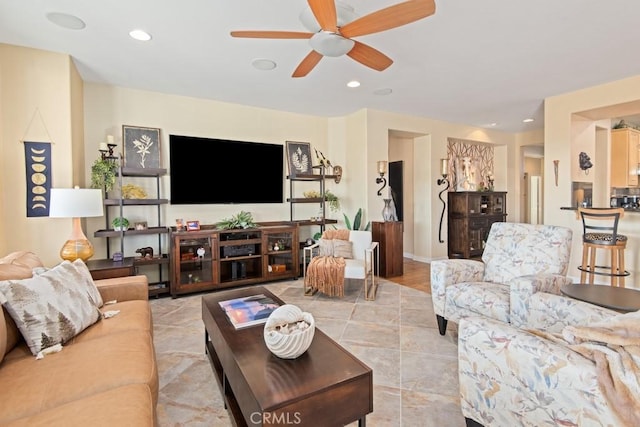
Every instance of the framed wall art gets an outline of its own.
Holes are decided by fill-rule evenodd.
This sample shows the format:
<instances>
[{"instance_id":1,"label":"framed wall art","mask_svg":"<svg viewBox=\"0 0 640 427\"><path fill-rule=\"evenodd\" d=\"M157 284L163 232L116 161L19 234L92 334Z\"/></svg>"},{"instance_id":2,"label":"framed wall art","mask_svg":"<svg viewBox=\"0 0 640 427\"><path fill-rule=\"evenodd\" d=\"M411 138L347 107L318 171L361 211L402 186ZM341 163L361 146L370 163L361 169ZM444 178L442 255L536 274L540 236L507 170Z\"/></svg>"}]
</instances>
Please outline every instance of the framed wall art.
<instances>
[{"instance_id":1,"label":"framed wall art","mask_svg":"<svg viewBox=\"0 0 640 427\"><path fill-rule=\"evenodd\" d=\"M289 141L286 141L286 151L288 168L290 176L294 177L298 175L313 174L312 167L311 146L310 143Z\"/></svg>"},{"instance_id":2,"label":"framed wall art","mask_svg":"<svg viewBox=\"0 0 640 427\"><path fill-rule=\"evenodd\" d=\"M161 168L160 155L160 128L152 128L135 126L123 125L123 138L124 168L153 169L157 169Z\"/></svg>"}]
</instances>

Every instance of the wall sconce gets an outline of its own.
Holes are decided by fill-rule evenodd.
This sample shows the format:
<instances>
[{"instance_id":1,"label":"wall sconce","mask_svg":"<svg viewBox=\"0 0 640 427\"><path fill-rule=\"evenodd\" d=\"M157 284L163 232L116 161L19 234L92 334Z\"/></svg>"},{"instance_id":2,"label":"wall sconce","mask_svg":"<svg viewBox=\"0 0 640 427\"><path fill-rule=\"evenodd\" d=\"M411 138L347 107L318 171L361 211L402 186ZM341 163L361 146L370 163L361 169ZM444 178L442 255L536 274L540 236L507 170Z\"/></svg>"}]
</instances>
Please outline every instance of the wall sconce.
<instances>
[{"instance_id":1,"label":"wall sconce","mask_svg":"<svg viewBox=\"0 0 640 427\"><path fill-rule=\"evenodd\" d=\"M446 184L445 188L439 192L439 198L443 205L440 219L439 228L439 243L444 243L444 240L442 238L442 226L444 214L446 207L446 203L442 196L443 193L449 189L450 184L447 178L448 176L448 165L449 159L441 159L441 172L442 178L437 179L437 185L441 185Z\"/></svg>"},{"instance_id":2,"label":"wall sconce","mask_svg":"<svg viewBox=\"0 0 640 427\"><path fill-rule=\"evenodd\" d=\"M114 143L114 137L111 135L107 135L107 143L100 143L99 147L99 151L101 154L101 160L115 160L118 158L114 154L114 149L118 145Z\"/></svg>"},{"instance_id":3,"label":"wall sconce","mask_svg":"<svg viewBox=\"0 0 640 427\"><path fill-rule=\"evenodd\" d=\"M378 173L380 174L380 177L376 178L376 184L383 184L381 188L378 190L377 195L380 196L382 195L382 190L386 187L387 183L386 177L385 179L384 176L387 171L387 161L378 161L377 164Z\"/></svg>"}]
</instances>

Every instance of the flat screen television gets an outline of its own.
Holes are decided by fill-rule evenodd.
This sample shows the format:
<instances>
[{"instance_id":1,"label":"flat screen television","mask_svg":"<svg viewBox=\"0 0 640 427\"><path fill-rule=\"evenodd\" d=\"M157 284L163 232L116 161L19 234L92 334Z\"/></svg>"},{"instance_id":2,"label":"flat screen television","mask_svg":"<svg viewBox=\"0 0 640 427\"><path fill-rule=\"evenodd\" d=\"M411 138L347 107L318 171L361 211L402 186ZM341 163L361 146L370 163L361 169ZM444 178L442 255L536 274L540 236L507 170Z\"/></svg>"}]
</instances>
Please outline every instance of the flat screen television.
<instances>
[{"instance_id":1,"label":"flat screen television","mask_svg":"<svg viewBox=\"0 0 640 427\"><path fill-rule=\"evenodd\" d=\"M169 135L170 203L179 205L194 204L247 204L282 203L284 195L284 156L283 145L264 143L195 137L178 135Z\"/></svg>"}]
</instances>

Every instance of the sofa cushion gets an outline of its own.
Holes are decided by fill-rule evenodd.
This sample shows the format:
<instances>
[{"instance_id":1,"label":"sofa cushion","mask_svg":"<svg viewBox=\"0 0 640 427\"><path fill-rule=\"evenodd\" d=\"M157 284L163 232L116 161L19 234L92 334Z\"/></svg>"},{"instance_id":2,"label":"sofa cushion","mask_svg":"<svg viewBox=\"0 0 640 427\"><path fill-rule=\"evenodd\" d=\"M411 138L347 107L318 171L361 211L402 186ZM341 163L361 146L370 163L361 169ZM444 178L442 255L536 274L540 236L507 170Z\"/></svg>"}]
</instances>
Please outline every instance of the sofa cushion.
<instances>
[{"instance_id":1,"label":"sofa cushion","mask_svg":"<svg viewBox=\"0 0 640 427\"><path fill-rule=\"evenodd\" d=\"M0 281L0 301L11 315L32 353L36 355L42 350L57 344L63 344L100 319L101 315L90 290L94 285L88 270L84 271L69 261L65 261L45 273L26 279Z\"/></svg>"},{"instance_id":2,"label":"sofa cushion","mask_svg":"<svg viewBox=\"0 0 640 427\"><path fill-rule=\"evenodd\" d=\"M79 399L36 414L25 417L2 425L6 427L16 427L87 426L105 426L112 427L121 426L150 427L154 426L154 409L153 398L148 386L141 384L131 384Z\"/></svg>"},{"instance_id":3,"label":"sofa cushion","mask_svg":"<svg viewBox=\"0 0 640 427\"><path fill-rule=\"evenodd\" d=\"M158 375L152 338L148 331L130 330L110 334L97 339L74 343L64 347L61 352L50 354L40 360L30 357L12 359L9 354L0 371L0 425L22 418L55 408L62 405L119 387L131 384L144 384L150 389L154 407L157 402L158 390ZM113 411L119 410L114 406Z\"/></svg>"}]
</instances>

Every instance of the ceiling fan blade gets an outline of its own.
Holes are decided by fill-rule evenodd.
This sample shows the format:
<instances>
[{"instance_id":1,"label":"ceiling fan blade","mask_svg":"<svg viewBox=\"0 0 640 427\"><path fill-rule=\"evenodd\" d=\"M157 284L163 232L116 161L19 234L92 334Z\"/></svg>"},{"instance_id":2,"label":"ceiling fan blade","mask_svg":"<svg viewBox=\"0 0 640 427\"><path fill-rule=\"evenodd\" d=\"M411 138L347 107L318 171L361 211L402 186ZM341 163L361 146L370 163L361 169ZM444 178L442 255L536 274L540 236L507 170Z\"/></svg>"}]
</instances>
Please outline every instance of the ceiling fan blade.
<instances>
[{"instance_id":1,"label":"ceiling fan blade","mask_svg":"<svg viewBox=\"0 0 640 427\"><path fill-rule=\"evenodd\" d=\"M326 31L337 32L337 14L334 0L308 0L309 6L321 28Z\"/></svg>"},{"instance_id":2,"label":"ceiling fan blade","mask_svg":"<svg viewBox=\"0 0 640 427\"><path fill-rule=\"evenodd\" d=\"M435 0L410 0L377 11L357 19L343 26L340 30L342 36L348 38L380 32L407 24L429 16L435 13Z\"/></svg>"},{"instance_id":3,"label":"ceiling fan blade","mask_svg":"<svg viewBox=\"0 0 640 427\"><path fill-rule=\"evenodd\" d=\"M322 58L323 56L316 51L312 50L302 61L298 66L292 75L293 78L299 77L303 77L307 75L318 63Z\"/></svg>"},{"instance_id":4,"label":"ceiling fan blade","mask_svg":"<svg viewBox=\"0 0 640 427\"><path fill-rule=\"evenodd\" d=\"M361 42L355 41L355 45L347 55L356 61L366 66L378 71L382 71L389 67L394 61L379 51Z\"/></svg>"},{"instance_id":5,"label":"ceiling fan blade","mask_svg":"<svg viewBox=\"0 0 640 427\"><path fill-rule=\"evenodd\" d=\"M313 33L304 32L284 31L231 31L231 37L248 38L257 38L280 39L308 39L312 37Z\"/></svg>"}]
</instances>

